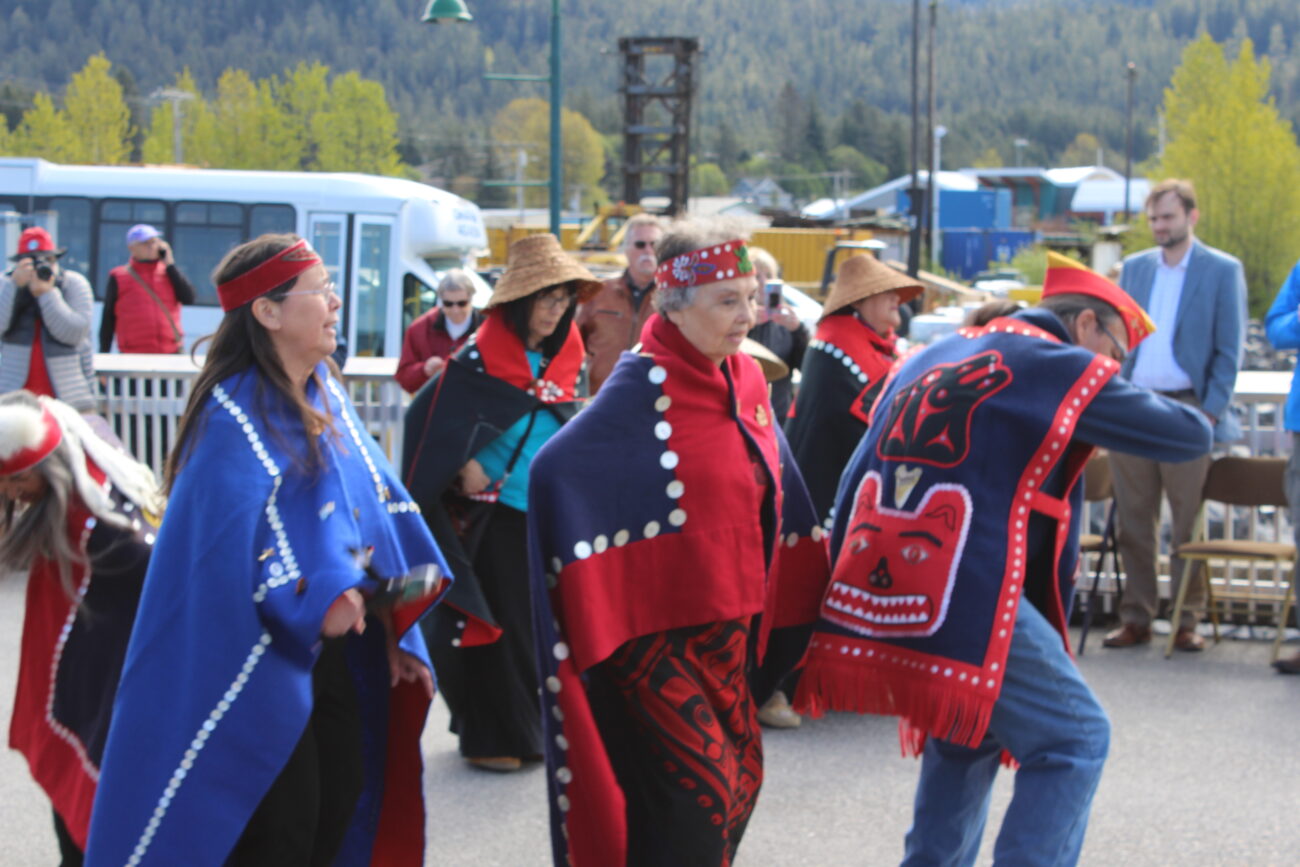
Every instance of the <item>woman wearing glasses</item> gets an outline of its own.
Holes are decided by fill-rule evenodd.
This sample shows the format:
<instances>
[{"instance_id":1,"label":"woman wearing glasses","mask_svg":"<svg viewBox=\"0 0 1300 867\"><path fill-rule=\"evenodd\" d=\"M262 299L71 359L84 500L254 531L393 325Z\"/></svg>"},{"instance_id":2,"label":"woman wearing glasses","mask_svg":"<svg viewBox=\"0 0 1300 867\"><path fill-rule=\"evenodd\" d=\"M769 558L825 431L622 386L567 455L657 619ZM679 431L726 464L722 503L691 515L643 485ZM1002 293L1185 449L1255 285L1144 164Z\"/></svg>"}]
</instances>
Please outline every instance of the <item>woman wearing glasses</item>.
<instances>
[{"instance_id":1,"label":"woman wearing glasses","mask_svg":"<svg viewBox=\"0 0 1300 867\"><path fill-rule=\"evenodd\" d=\"M166 471L169 508L158 534L121 680L90 831L89 864L331 864L420 863L424 821L418 737L433 689L422 634L411 628L444 582L448 571L416 508L353 409L328 358L335 347L340 301L317 253L294 235L266 235L231 250L213 274L224 315L191 394Z\"/></svg>"},{"instance_id":2,"label":"woman wearing glasses","mask_svg":"<svg viewBox=\"0 0 1300 867\"><path fill-rule=\"evenodd\" d=\"M461 348L482 323L483 315L472 308L472 298L475 287L468 273L461 269L452 269L446 273L438 287L438 306L417 318L407 330L395 376L402 388L412 395L443 367L447 359Z\"/></svg>"},{"instance_id":3,"label":"woman wearing glasses","mask_svg":"<svg viewBox=\"0 0 1300 867\"><path fill-rule=\"evenodd\" d=\"M509 249L507 270L495 286L484 325L409 406L406 423L404 477L459 578L447 610L424 623L440 686L452 714L451 729L459 735L461 754L476 768L501 772L518 770L525 761L540 759L542 748L527 572L526 520L529 468L534 455L576 412L585 393L583 343L573 322L575 306L601 287L594 277L562 249L553 234L541 234L516 241Z\"/></svg>"}]
</instances>

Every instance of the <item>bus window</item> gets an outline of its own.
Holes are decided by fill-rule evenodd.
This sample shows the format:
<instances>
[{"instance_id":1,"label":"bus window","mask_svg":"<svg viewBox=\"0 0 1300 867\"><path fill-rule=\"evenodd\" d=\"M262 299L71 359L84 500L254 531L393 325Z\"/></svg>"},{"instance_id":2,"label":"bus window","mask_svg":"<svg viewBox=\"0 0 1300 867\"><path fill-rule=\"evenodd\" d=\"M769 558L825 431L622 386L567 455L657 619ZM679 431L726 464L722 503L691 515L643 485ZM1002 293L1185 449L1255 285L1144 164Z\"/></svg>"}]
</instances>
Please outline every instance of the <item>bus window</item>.
<instances>
[{"instance_id":1,"label":"bus window","mask_svg":"<svg viewBox=\"0 0 1300 867\"><path fill-rule=\"evenodd\" d=\"M58 197L50 199L46 208L57 216L56 245L67 248L67 252L60 262L63 268L81 273L89 279L91 272L91 204L89 199L76 197Z\"/></svg>"},{"instance_id":2,"label":"bus window","mask_svg":"<svg viewBox=\"0 0 1300 867\"><path fill-rule=\"evenodd\" d=\"M355 332L356 338L351 354L358 356L383 356L385 348L391 231L391 225L362 221L359 228L355 305L356 323Z\"/></svg>"},{"instance_id":3,"label":"bus window","mask_svg":"<svg viewBox=\"0 0 1300 867\"><path fill-rule=\"evenodd\" d=\"M408 272L403 279L402 318L403 335L415 319L436 305L436 290L414 275Z\"/></svg>"},{"instance_id":4,"label":"bus window","mask_svg":"<svg viewBox=\"0 0 1300 867\"><path fill-rule=\"evenodd\" d=\"M227 252L243 241L243 206L235 203L201 202L178 202L175 212L175 226L171 240L178 266L195 286L197 304L216 305L218 301L210 276Z\"/></svg>"},{"instance_id":5,"label":"bus window","mask_svg":"<svg viewBox=\"0 0 1300 867\"><path fill-rule=\"evenodd\" d=\"M268 233L295 233L297 227L295 209L289 205L267 204L250 205L250 219L249 238L255 238Z\"/></svg>"},{"instance_id":6,"label":"bus window","mask_svg":"<svg viewBox=\"0 0 1300 867\"><path fill-rule=\"evenodd\" d=\"M96 296L102 299L109 271L115 266L126 262L128 254L125 241L125 234L130 227L138 223L145 223L153 225L165 233L167 228L167 210L164 202L151 200L113 199L100 202L98 238L93 279Z\"/></svg>"}]
</instances>

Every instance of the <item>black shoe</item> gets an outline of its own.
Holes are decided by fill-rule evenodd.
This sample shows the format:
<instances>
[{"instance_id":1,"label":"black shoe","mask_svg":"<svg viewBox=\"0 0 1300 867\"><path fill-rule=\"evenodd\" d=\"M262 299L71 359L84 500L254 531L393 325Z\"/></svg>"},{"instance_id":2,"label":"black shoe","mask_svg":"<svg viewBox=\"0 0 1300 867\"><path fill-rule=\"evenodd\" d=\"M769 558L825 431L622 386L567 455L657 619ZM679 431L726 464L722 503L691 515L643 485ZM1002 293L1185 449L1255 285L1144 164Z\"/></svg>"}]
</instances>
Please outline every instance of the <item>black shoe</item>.
<instances>
[{"instance_id":1,"label":"black shoe","mask_svg":"<svg viewBox=\"0 0 1300 867\"><path fill-rule=\"evenodd\" d=\"M1300 675L1300 653L1290 657L1276 659L1271 664L1277 672L1283 674Z\"/></svg>"}]
</instances>

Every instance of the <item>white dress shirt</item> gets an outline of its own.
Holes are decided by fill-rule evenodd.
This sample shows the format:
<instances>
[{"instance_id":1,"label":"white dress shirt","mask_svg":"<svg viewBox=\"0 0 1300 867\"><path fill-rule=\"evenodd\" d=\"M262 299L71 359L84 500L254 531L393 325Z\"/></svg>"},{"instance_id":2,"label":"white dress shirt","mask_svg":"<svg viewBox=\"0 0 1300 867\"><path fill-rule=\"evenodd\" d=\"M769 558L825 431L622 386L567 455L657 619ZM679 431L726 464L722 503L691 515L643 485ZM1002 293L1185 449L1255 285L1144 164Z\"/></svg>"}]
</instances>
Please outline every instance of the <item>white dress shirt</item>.
<instances>
[{"instance_id":1,"label":"white dress shirt","mask_svg":"<svg viewBox=\"0 0 1300 867\"><path fill-rule=\"evenodd\" d=\"M1188 263L1192 248L1190 244L1181 261L1171 266L1165 263L1163 255L1159 258L1148 304L1148 313L1156 326L1155 332L1145 339L1138 348L1131 379L1135 385L1158 391L1173 392L1192 389L1192 380L1175 359L1173 345L1179 305L1186 279Z\"/></svg>"}]
</instances>

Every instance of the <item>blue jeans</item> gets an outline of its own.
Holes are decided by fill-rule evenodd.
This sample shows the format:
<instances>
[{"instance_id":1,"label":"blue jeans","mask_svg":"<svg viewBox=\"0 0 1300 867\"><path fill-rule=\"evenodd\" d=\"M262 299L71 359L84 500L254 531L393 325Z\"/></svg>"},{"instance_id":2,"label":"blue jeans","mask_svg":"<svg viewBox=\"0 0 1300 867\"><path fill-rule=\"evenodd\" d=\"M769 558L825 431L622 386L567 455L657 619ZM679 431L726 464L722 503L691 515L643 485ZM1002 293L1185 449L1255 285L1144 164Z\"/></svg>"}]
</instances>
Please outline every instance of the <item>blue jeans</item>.
<instances>
[{"instance_id":1,"label":"blue jeans","mask_svg":"<svg viewBox=\"0 0 1300 867\"><path fill-rule=\"evenodd\" d=\"M1090 808L1109 747L1110 721L1065 650L1061 637L1027 600L1021 601L1007 658L1003 685L983 744L973 749L930 737L925 748L903 865L974 865L986 823L992 785L1004 747L1017 761L1014 793L995 846L994 859L997 865L1073 865L1078 861Z\"/></svg>"}]
</instances>

